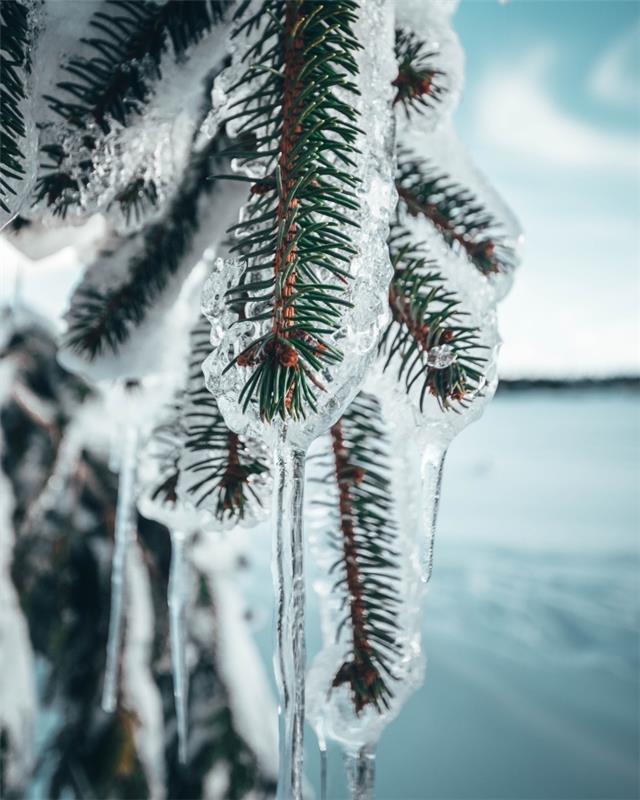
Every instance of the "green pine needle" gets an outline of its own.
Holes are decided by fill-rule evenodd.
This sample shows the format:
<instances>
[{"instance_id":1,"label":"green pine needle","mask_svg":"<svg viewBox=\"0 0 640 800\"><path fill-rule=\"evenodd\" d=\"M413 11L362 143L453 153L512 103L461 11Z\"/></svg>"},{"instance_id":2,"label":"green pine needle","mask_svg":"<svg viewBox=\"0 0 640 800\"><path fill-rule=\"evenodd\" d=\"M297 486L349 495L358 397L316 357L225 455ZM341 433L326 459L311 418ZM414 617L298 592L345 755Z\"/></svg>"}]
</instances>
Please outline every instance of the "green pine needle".
<instances>
[{"instance_id":1,"label":"green pine needle","mask_svg":"<svg viewBox=\"0 0 640 800\"><path fill-rule=\"evenodd\" d=\"M211 507L210 496L215 498L215 518L221 522L232 519L240 522L245 518L248 506L252 500L261 506L264 498L258 494L252 484L255 477L269 473L268 457L265 453L228 428L215 400L205 386L201 364L210 351L210 323L202 315L191 333L191 347L189 369L188 405L183 415L184 436L183 445L186 452L199 454L199 459L190 463L189 471L194 478L188 489L195 507L201 507L207 500L207 507Z\"/></svg>"},{"instance_id":2,"label":"green pine needle","mask_svg":"<svg viewBox=\"0 0 640 800\"><path fill-rule=\"evenodd\" d=\"M145 318L148 310L163 292L172 276L178 273L199 227L200 217L200 203L203 197L220 190L220 182L210 179L211 174L219 171L222 163L221 151L226 145L226 140L218 136L202 152L193 154L190 164L163 218L149 226L142 232L120 241L121 246L132 240L137 242L136 253L130 258L128 279L121 283L104 289L81 288L74 297L68 316L68 326L64 344L85 358L91 361L106 352L117 353ZM119 258L119 253L117 248L102 254L101 258Z\"/></svg>"},{"instance_id":3,"label":"green pine needle","mask_svg":"<svg viewBox=\"0 0 640 800\"><path fill-rule=\"evenodd\" d=\"M384 359L384 369L394 368L408 394L416 385L421 411L428 394L434 396L443 409L455 409L457 403L464 406L469 394L478 390L483 381L483 366L486 360L483 355L477 328L465 323L465 315L455 294L447 289L435 263L429 260L422 245L413 243L408 232L398 223L393 226L389 244L394 273L389 292L389 298L392 320L381 338L378 350ZM455 360L447 367L437 368L428 364L429 352L444 345L450 348Z\"/></svg>"},{"instance_id":4,"label":"green pine needle","mask_svg":"<svg viewBox=\"0 0 640 800\"><path fill-rule=\"evenodd\" d=\"M0 117L0 207L5 213L10 213L9 196L17 194L10 181L19 180L25 176L24 154L21 148L21 141L26 137L26 128L21 105L26 96L25 75L31 70L30 49L32 45L32 29L27 5L19 0L3 0L0 6L0 73L2 80L1 96L2 110Z\"/></svg>"},{"instance_id":5,"label":"green pine needle","mask_svg":"<svg viewBox=\"0 0 640 800\"><path fill-rule=\"evenodd\" d=\"M349 644L345 659L335 675L332 686L349 685L356 714L371 705L381 712L389 708L393 694L390 683L395 680L393 662L402 653L397 641L400 571L397 548L397 531L390 475L389 448L378 401L372 396L361 391L330 432L331 450L321 456L320 467L326 469L317 480L324 486L330 483L337 484L337 508L332 504L336 524L330 534L330 541L338 556L330 571L338 576L331 590L343 596L344 616L339 625L336 636L345 628L349 631ZM316 502L326 507L327 500Z\"/></svg>"},{"instance_id":6,"label":"green pine needle","mask_svg":"<svg viewBox=\"0 0 640 800\"><path fill-rule=\"evenodd\" d=\"M355 251L344 229L357 205L353 172L357 135L356 112L346 96L358 92L352 78L358 73L353 52L360 47L351 30L359 5L351 0L338 0L323 4L306 0L264 0L255 14L240 24L237 36L252 31L262 23L261 34L245 55L248 68L239 83L256 82L249 97L236 102L234 116L240 125L240 135L234 153L241 166L268 159L268 176L252 184L245 220L233 228L240 241L232 249L246 259L247 269L242 283L229 292L229 303L244 321L271 322L270 329L231 362L251 370L239 400L245 407L256 403L263 420L301 418L316 407L317 392L323 390L321 374L325 367L342 359L342 353L330 344L329 336L338 329L344 307L350 261Z\"/></svg>"},{"instance_id":7,"label":"green pine needle","mask_svg":"<svg viewBox=\"0 0 640 800\"><path fill-rule=\"evenodd\" d=\"M440 174L424 160L415 156L407 148L399 148L396 182L400 202L411 216L422 216L431 221L443 239L454 251L463 253L482 274L508 272L513 269L515 258L513 250L504 239L500 224L471 192L457 185L445 174Z\"/></svg>"},{"instance_id":8,"label":"green pine needle","mask_svg":"<svg viewBox=\"0 0 640 800\"><path fill-rule=\"evenodd\" d=\"M93 170L92 152L98 142L92 130L95 126L104 134L110 132L114 122L124 125L130 124L133 115L142 114L163 74L163 60L170 53L174 62L183 60L191 46L200 41L224 16L230 0L169 0L165 3L148 2L144 0L107 0L93 15L89 23L93 34L81 40L87 47L89 56L70 58L63 67L69 78L57 84L58 94L44 96L51 108L71 129L83 133L82 144L88 155L77 165L81 171L80 178L66 165L67 155L59 143L46 144L40 149L46 160L41 166L44 171L36 184L35 203L44 199L55 215L65 218L70 208L78 204L83 183ZM131 185L123 190L115 202L121 205L126 218L140 214L143 205L156 205L156 188L153 183L141 185L142 178L134 178Z\"/></svg>"},{"instance_id":9,"label":"green pine needle","mask_svg":"<svg viewBox=\"0 0 640 800\"><path fill-rule=\"evenodd\" d=\"M398 75L392 84L397 88L393 105L401 104L408 119L412 113L422 114L434 108L442 99L446 92L442 79L445 73L431 65L436 53L428 50L428 46L412 32L398 27L395 34L395 52L398 63Z\"/></svg>"}]
</instances>

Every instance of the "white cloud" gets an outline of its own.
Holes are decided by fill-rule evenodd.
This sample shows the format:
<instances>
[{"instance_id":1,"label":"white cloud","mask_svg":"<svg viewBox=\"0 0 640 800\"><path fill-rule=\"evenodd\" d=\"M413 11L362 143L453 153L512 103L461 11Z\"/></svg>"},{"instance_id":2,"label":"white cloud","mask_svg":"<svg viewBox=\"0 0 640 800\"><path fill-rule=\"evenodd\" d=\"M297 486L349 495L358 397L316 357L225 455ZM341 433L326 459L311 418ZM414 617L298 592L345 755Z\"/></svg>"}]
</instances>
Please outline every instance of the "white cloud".
<instances>
[{"instance_id":1,"label":"white cloud","mask_svg":"<svg viewBox=\"0 0 640 800\"><path fill-rule=\"evenodd\" d=\"M640 145L634 136L609 132L573 117L554 104L544 87L554 60L554 52L547 48L538 48L526 54L520 66L512 67L503 65L488 74L477 93L475 111L477 129L487 143L542 165L552 165L584 169L604 169L620 171L638 170L640 166Z\"/></svg>"},{"instance_id":2,"label":"white cloud","mask_svg":"<svg viewBox=\"0 0 640 800\"><path fill-rule=\"evenodd\" d=\"M602 101L625 107L637 108L640 104L639 56L640 50L640 20L620 36L603 54L595 65L589 77L589 88L595 98Z\"/></svg>"}]
</instances>

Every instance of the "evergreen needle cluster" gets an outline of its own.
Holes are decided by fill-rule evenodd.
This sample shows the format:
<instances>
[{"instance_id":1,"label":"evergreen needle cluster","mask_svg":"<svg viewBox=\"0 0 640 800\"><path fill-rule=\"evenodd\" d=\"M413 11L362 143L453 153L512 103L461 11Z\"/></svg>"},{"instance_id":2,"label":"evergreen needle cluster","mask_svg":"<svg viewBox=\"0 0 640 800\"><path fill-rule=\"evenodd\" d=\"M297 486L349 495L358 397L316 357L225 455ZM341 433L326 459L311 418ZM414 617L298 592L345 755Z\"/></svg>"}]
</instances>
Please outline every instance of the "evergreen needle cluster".
<instances>
[{"instance_id":1,"label":"evergreen needle cluster","mask_svg":"<svg viewBox=\"0 0 640 800\"><path fill-rule=\"evenodd\" d=\"M45 200L54 213L64 218L70 207L79 202L82 189L94 168L92 156L100 135L108 133L114 124L127 125L135 114L142 113L163 73L163 61L169 53L175 63L183 60L190 46L196 43L221 20L229 0L168 0L165 4L143 0L106 0L101 9L93 14L89 22L93 35L81 40L89 54L72 58L62 67L69 77L57 84L58 94L45 96L52 110L64 121L68 131L79 134L78 144L83 156L75 169L63 144L57 141L43 145L41 149L47 160L41 165L45 171L36 184L35 201ZM156 199L156 186L137 177L123 191L118 203L137 213L136 204L144 200L153 205Z\"/></svg>"},{"instance_id":2,"label":"evergreen needle cluster","mask_svg":"<svg viewBox=\"0 0 640 800\"><path fill-rule=\"evenodd\" d=\"M26 98L25 78L31 68L30 53L32 33L27 5L17 0L4 0L0 5L0 74L2 78L1 94L2 110L0 117L0 208L10 214L8 203L9 195L14 195L15 191L10 182L25 177L24 153L21 148L21 141L26 137L26 129L20 103Z\"/></svg>"},{"instance_id":3,"label":"evergreen needle cluster","mask_svg":"<svg viewBox=\"0 0 640 800\"><path fill-rule=\"evenodd\" d=\"M349 685L356 713L360 713L369 704L381 712L388 707L393 694L391 684L394 679L393 662L401 653L397 640L400 572L396 547L397 535L389 465L390 455L379 403L372 395L361 392L330 431L331 451L321 461L327 472L318 479L324 484L330 481L337 483L337 509L332 501L315 501L321 505L330 507L336 519L335 527L330 530L330 542L339 555L330 570L338 576L332 588L343 596L344 616L335 634L338 639L345 626L349 631L348 650L331 686Z\"/></svg>"},{"instance_id":4,"label":"evergreen needle cluster","mask_svg":"<svg viewBox=\"0 0 640 800\"><path fill-rule=\"evenodd\" d=\"M515 256L512 249L506 242L496 219L470 191L457 185L445 174L441 174L423 159L417 157L405 148L399 148L396 187L400 199L411 216L422 216L431 221L445 242L453 249L463 253L478 270L485 275L511 271Z\"/></svg>"},{"instance_id":5,"label":"evergreen needle cluster","mask_svg":"<svg viewBox=\"0 0 640 800\"><path fill-rule=\"evenodd\" d=\"M445 74L433 66L433 60L436 55L414 32L398 27L395 34L395 53L398 64L398 75L392 84L397 88L393 105L401 104L408 118L414 113L421 114L433 108L443 97L446 92L443 80Z\"/></svg>"},{"instance_id":6,"label":"evergreen needle cluster","mask_svg":"<svg viewBox=\"0 0 640 800\"><path fill-rule=\"evenodd\" d=\"M349 264L354 252L348 230L358 206L355 196L356 111L348 98L357 91L353 78L358 74L353 52L359 47L352 31L359 5L351 0L322 3L304 0L267 0L239 25L238 36L258 28L259 34L245 55L247 68L239 83L252 86L249 95L231 105L231 117L241 126L236 154L242 167L267 162L267 173L261 181L238 175L232 177L251 182L251 194L244 220L233 229L240 239L233 249L246 259L246 275L229 293L230 306L245 320L268 325L232 362L248 370L240 400L244 407L256 402L263 420L304 417L308 408L316 408L316 393L323 390L321 375L325 367L342 359L342 354L329 339L339 326L349 277Z\"/></svg>"},{"instance_id":7,"label":"evergreen needle cluster","mask_svg":"<svg viewBox=\"0 0 640 800\"><path fill-rule=\"evenodd\" d=\"M141 324L150 306L158 299L170 280L181 268L200 224L202 199L220 190L220 182L209 178L220 169L222 162L221 150L226 146L223 137L217 137L201 152L193 154L186 172L162 219L146 227L143 232L118 240L115 248L102 254L103 259L120 259L129 241L134 244L134 251L129 261L127 278L123 282L101 289L90 286L79 288L67 317L69 323L64 343L82 356L92 360L106 351L117 352L128 339L133 328Z\"/></svg>"},{"instance_id":8,"label":"evergreen needle cluster","mask_svg":"<svg viewBox=\"0 0 640 800\"><path fill-rule=\"evenodd\" d=\"M250 443L228 428L214 398L206 388L201 366L210 349L210 322L202 315L191 333L191 340L187 405L183 417L184 433L183 446L186 452L199 455L197 460L190 461L188 469L194 478L187 489L196 508L206 504L210 507L209 497L215 498L214 516L220 522L231 519L241 522L245 517L248 504L251 500L260 505L264 500L252 485L255 478L266 474L269 470L266 454L259 448L257 443Z\"/></svg>"},{"instance_id":9,"label":"evergreen needle cluster","mask_svg":"<svg viewBox=\"0 0 640 800\"><path fill-rule=\"evenodd\" d=\"M419 390L419 402L421 410L427 394L434 396L444 410L451 408L454 401L464 404L465 397L481 385L485 360L482 355L477 327L464 324L464 314L455 293L446 289L436 264L428 259L424 246L412 242L410 234L396 221L389 241L390 251L394 271L389 293L389 302L392 318L380 341L379 349L386 369L393 365L397 371L397 377L404 385L408 394L416 385ZM443 367L430 365L429 352L445 346L449 349L452 357L451 363Z\"/></svg>"}]
</instances>

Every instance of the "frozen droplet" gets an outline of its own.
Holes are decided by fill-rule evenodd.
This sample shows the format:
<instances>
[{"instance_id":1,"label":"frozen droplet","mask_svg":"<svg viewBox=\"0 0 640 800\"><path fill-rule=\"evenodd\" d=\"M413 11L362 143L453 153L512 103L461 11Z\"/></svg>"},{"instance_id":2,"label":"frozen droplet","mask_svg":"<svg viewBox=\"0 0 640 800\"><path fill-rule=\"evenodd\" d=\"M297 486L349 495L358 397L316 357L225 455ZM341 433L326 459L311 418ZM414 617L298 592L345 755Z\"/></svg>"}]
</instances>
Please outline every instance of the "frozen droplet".
<instances>
[{"instance_id":1,"label":"frozen droplet","mask_svg":"<svg viewBox=\"0 0 640 800\"><path fill-rule=\"evenodd\" d=\"M443 344L444 345L435 346L429 349L427 356L427 366L437 369L444 369L450 366L456 359L455 351L451 345Z\"/></svg>"}]
</instances>

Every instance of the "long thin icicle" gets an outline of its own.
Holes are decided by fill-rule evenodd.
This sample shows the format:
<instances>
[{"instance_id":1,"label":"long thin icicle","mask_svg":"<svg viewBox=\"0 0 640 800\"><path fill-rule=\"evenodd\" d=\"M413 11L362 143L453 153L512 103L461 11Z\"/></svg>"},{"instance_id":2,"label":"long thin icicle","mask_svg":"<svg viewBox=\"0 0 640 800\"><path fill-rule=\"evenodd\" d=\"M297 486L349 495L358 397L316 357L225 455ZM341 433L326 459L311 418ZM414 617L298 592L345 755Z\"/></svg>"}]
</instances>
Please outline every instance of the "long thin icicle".
<instances>
[{"instance_id":1,"label":"long thin icicle","mask_svg":"<svg viewBox=\"0 0 640 800\"><path fill-rule=\"evenodd\" d=\"M375 748L372 746L361 747L356 753L347 755L346 759L347 777L351 796L351 800L373 800L374 794L375 772Z\"/></svg>"},{"instance_id":2,"label":"long thin icicle","mask_svg":"<svg viewBox=\"0 0 640 800\"><path fill-rule=\"evenodd\" d=\"M187 711L188 677L186 666L186 642L184 612L185 582L184 578L186 537L184 533L171 530L172 553L168 589L168 601L170 616L170 634L174 698L178 733L178 755L180 764L187 764Z\"/></svg>"},{"instance_id":3,"label":"long thin icicle","mask_svg":"<svg viewBox=\"0 0 640 800\"><path fill-rule=\"evenodd\" d=\"M305 452L289 445L284 431L275 447L275 507L276 529L272 567L275 592L277 600L277 614L275 622L275 642L274 665L279 692L279 731L280 757L277 800L302 800L303 736L305 701L305 631L304 611L305 595L303 561L303 503Z\"/></svg>"},{"instance_id":4,"label":"long thin icicle","mask_svg":"<svg viewBox=\"0 0 640 800\"><path fill-rule=\"evenodd\" d=\"M327 742L321 730L316 730L320 755L320 800L327 800L327 787L328 757Z\"/></svg>"},{"instance_id":5,"label":"long thin icicle","mask_svg":"<svg viewBox=\"0 0 640 800\"><path fill-rule=\"evenodd\" d=\"M125 431L122 455L116 512L115 535L111 580L111 601L106 665L102 699L102 708L108 712L114 712L117 704L118 676L124 614L124 604L126 569L126 561L128 546L134 534L136 522L136 487L138 432L135 425L128 425Z\"/></svg>"},{"instance_id":6,"label":"long thin icicle","mask_svg":"<svg viewBox=\"0 0 640 800\"><path fill-rule=\"evenodd\" d=\"M444 464L447 448L435 445L427 445L422 453L421 476L423 516L426 533L423 552L421 560L422 564L422 581L426 584L430 580L433 570L435 538Z\"/></svg>"}]
</instances>

